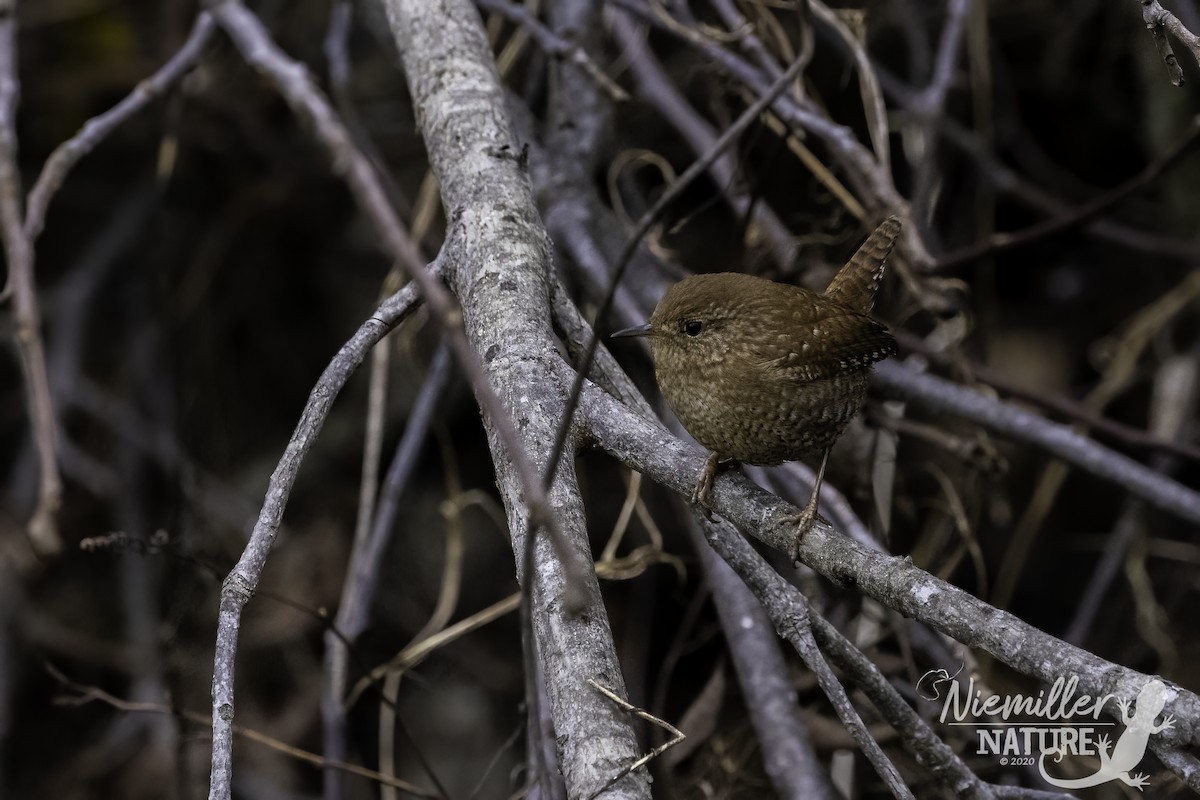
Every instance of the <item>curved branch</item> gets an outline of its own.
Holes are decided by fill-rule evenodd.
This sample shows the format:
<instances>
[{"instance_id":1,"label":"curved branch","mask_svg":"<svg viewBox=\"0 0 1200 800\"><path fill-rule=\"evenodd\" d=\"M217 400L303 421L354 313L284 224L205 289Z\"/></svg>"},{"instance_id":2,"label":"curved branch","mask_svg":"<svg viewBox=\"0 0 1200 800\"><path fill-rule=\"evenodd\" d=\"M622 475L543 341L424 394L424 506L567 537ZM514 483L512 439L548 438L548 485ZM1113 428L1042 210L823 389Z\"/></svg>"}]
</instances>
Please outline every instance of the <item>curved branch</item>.
<instances>
[{"instance_id":1,"label":"curved branch","mask_svg":"<svg viewBox=\"0 0 1200 800\"><path fill-rule=\"evenodd\" d=\"M211 15L204 11L197 18L189 37L176 53L154 74L139 83L131 93L109 110L88 120L76 135L56 147L45 163L28 197L25 231L31 241L36 240L42 231L48 206L69 173L81 159L96 148L112 131L162 95L185 75L197 62L213 38L216 27Z\"/></svg>"},{"instance_id":2,"label":"curved branch","mask_svg":"<svg viewBox=\"0 0 1200 800\"><path fill-rule=\"evenodd\" d=\"M222 586L212 689L213 701L213 748L210 799L229 798L232 792L232 756L235 660L242 609L252 596L279 528L288 499L304 458L319 434L336 397L372 347L416 308L417 293L413 285L409 285L386 300L332 359L313 388L297 426L270 480L263 506L249 541L239 561Z\"/></svg>"}]
</instances>

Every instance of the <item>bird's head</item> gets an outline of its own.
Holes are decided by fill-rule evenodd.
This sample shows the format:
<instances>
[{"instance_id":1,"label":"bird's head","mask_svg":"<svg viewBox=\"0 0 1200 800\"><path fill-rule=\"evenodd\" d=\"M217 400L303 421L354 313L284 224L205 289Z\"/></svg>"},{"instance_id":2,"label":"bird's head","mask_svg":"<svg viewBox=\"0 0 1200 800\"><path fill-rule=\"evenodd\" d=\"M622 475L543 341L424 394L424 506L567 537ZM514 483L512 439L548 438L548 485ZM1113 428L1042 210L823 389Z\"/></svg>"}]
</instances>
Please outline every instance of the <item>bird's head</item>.
<instances>
[{"instance_id":1,"label":"bird's head","mask_svg":"<svg viewBox=\"0 0 1200 800\"><path fill-rule=\"evenodd\" d=\"M659 302L648 323L616 332L613 338L647 336L657 366L662 368L664 359L685 359L690 363L700 364L721 359L741 339L752 334L752 330L761 318L763 307L779 287L764 279L737 273L719 273L691 276L673 285Z\"/></svg>"}]
</instances>

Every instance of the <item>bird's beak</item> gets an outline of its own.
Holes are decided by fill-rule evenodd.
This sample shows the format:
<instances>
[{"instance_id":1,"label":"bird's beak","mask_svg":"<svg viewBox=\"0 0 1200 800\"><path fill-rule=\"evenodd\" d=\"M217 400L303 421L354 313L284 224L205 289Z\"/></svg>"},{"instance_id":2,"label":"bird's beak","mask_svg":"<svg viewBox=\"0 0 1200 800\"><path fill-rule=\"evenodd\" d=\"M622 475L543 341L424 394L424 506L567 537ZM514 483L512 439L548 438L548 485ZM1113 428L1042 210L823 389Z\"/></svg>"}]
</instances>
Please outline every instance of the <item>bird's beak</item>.
<instances>
[{"instance_id":1,"label":"bird's beak","mask_svg":"<svg viewBox=\"0 0 1200 800\"><path fill-rule=\"evenodd\" d=\"M649 322L643 325L631 327L612 333L609 338L618 338L644 336L652 334L652 326Z\"/></svg>"}]
</instances>

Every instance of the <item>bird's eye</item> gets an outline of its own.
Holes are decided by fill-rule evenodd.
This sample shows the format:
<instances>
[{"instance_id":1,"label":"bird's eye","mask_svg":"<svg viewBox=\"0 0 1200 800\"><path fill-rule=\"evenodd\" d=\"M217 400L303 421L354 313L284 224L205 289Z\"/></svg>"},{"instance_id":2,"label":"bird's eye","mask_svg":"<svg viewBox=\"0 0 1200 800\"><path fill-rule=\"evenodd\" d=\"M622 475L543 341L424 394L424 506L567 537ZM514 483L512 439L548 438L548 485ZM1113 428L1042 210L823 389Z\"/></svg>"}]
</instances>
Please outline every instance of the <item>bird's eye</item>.
<instances>
[{"instance_id":1,"label":"bird's eye","mask_svg":"<svg viewBox=\"0 0 1200 800\"><path fill-rule=\"evenodd\" d=\"M697 320L690 320L683 323L683 332L690 337L698 336L704 327L704 322Z\"/></svg>"}]
</instances>

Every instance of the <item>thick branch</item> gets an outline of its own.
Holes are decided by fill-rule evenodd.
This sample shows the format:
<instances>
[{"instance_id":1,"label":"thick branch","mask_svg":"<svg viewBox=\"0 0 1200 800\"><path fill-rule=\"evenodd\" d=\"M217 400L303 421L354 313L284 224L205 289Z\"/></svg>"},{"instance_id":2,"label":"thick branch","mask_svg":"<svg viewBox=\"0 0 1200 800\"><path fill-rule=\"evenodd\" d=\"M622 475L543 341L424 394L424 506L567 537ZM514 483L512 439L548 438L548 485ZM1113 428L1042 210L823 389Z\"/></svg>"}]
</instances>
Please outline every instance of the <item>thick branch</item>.
<instances>
[{"instance_id":1,"label":"thick branch","mask_svg":"<svg viewBox=\"0 0 1200 800\"><path fill-rule=\"evenodd\" d=\"M1188 30L1176 16L1162 7L1158 0L1138 0L1143 8L1143 19L1154 40L1167 69L1170 81L1177 86L1183 86L1184 80L1182 69L1166 36L1168 32L1190 49L1199 64L1200 62L1200 37Z\"/></svg>"},{"instance_id":2,"label":"thick branch","mask_svg":"<svg viewBox=\"0 0 1200 800\"><path fill-rule=\"evenodd\" d=\"M488 376L517 425L528 457L542 470L549 461L572 375L555 349L549 310L551 267L550 246L534 203L518 147L505 111L504 96L477 12L466 0L446 0L436 5L414 0L387 0L386 7L414 104L452 228L444 253L456 267L449 278L462 304L466 330L474 349L484 356ZM532 574L525 574L523 564L530 519L529 499L491 419L486 423L500 487L508 511L519 580L529 588L534 608L530 618L554 719L563 775L570 796L587 797L637 757L637 744L624 712L586 684L590 678L623 694L624 685L593 570L571 575L547 537L538 537L533 546ZM550 488L550 504L561 525L568 558L590 565L590 550L572 460L563 459ZM638 770L610 788L607 797L649 797L646 771ZM569 613L568 591L581 595L584 613Z\"/></svg>"},{"instance_id":3,"label":"thick branch","mask_svg":"<svg viewBox=\"0 0 1200 800\"><path fill-rule=\"evenodd\" d=\"M351 136L301 64L289 58L273 42L260 21L236 0L225 0L210 7L214 18L227 32L249 64L269 78L299 118L308 125L381 238L385 249L410 275L435 320L442 326L482 408L497 458L509 468L529 519L556 529L558 525L549 501L507 407L501 402L477 351L467 339L454 299L432 272L424 269L417 246L400 223L369 160L354 147ZM237 635L241 611L256 586L277 531L296 470L320 428L332 397L331 386L318 385L319 417L312 426L303 418L292 443L299 452L286 454L276 472L249 544L226 582L222 597L214 675L214 736L211 798L229 797L232 760L233 677ZM494 179L513 179L475 170L483 159L514 165L515 154L501 146L500 138L511 140L504 124L505 137L494 136L495 148L485 147L455 167L468 170L455 187L448 186L454 175L445 170L440 176L446 197L480 199L471 182L486 175ZM464 205L455 222L467 222L455 230L468 244L453 257L477 258L480 243L488 243L487 235L464 220L469 206ZM427 141L456 134L442 129L435 114L424 120ZM458 18L483 41L478 18L468 5ZM338 390L362 357L355 344L356 360L340 362L348 370L335 382ZM487 72L498 85L485 43L481 48ZM354 341L368 348L379 338L365 338L362 329ZM587 618L607 631L602 614L591 614ZM452 94L442 102L457 109L461 97ZM502 97L493 110L497 118L503 118ZM515 216L504 214L503 222L515 221Z\"/></svg>"},{"instance_id":4,"label":"thick branch","mask_svg":"<svg viewBox=\"0 0 1200 800\"><path fill-rule=\"evenodd\" d=\"M982 649L1019 671L1049 683L1064 675L1079 676L1079 693L1125 697L1136 695L1150 677L1102 659L1047 634L914 566L910 559L884 555L865 548L820 523L806 535L799 552L800 560L837 584L849 586L899 612L916 619L970 647ZM688 496L705 461L704 453L679 441L659 424L649 423L598 388L589 385L581 404L581 412L598 446L659 483ZM762 490L740 475L726 474L715 481L712 498L714 510L744 533L778 549L787 550L794 533L795 507ZM1175 730L1159 734L1173 744L1200 744L1200 696L1171 685L1167 702L1179 723Z\"/></svg>"}]
</instances>

